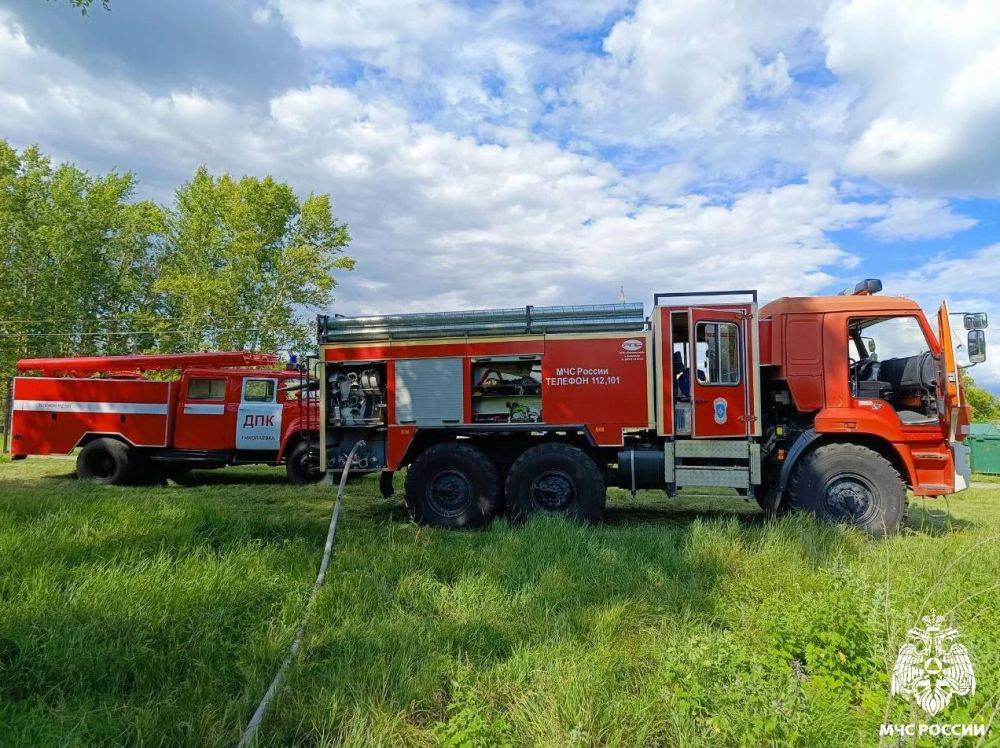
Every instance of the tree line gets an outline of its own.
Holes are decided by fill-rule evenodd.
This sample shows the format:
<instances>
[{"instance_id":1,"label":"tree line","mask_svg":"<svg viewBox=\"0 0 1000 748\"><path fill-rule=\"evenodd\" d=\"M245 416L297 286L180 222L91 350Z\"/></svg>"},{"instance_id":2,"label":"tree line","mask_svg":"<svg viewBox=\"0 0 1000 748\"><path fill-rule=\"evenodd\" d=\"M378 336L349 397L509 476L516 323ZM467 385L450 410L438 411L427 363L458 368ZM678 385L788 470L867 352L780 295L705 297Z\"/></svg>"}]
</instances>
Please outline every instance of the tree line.
<instances>
[{"instance_id":1,"label":"tree line","mask_svg":"<svg viewBox=\"0 0 1000 748\"><path fill-rule=\"evenodd\" d=\"M314 341L309 313L331 302L338 272L352 269L355 261L344 252L351 239L346 225L335 218L329 195L314 193L300 199L289 185L271 178L216 176L203 167L177 189L169 206L136 198L137 179L132 172L110 171L96 176L68 163L56 165L35 146L19 151L0 139L0 375L5 384L18 358L228 349L278 350L308 348Z\"/></svg>"}]
</instances>

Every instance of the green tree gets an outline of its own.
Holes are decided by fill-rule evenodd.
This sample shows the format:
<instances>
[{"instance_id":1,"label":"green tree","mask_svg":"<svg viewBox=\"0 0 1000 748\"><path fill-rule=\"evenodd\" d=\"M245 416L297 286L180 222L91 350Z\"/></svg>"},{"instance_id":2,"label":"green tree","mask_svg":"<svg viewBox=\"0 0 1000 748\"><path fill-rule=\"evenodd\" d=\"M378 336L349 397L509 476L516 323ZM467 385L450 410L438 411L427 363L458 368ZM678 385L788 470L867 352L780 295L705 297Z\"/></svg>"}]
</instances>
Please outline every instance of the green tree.
<instances>
[{"instance_id":1,"label":"green tree","mask_svg":"<svg viewBox=\"0 0 1000 748\"><path fill-rule=\"evenodd\" d=\"M94 0L69 0L70 4L80 10L83 15L87 15L89 10L94 3ZM100 3L104 10L110 10L110 0L100 0ZM50 2L53 0L47 0Z\"/></svg>"},{"instance_id":2,"label":"green tree","mask_svg":"<svg viewBox=\"0 0 1000 748\"><path fill-rule=\"evenodd\" d=\"M963 389L968 403L972 412L972 422L1000 422L1000 398L987 390L979 387L971 376L963 371Z\"/></svg>"},{"instance_id":3,"label":"green tree","mask_svg":"<svg viewBox=\"0 0 1000 748\"><path fill-rule=\"evenodd\" d=\"M9 375L17 358L28 356L117 353L154 345L154 338L127 332L147 326L152 314L148 304L155 270L153 254L163 227L163 211L151 202L133 200L135 181L131 173L112 172L94 177L70 164L55 166L33 146L19 152L0 140L0 374Z\"/></svg>"},{"instance_id":4,"label":"green tree","mask_svg":"<svg viewBox=\"0 0 1000 748\"><path fill-rule=\"evenodd\" d=\"M164 347L177 351L201 348L277 350L311 345L313 335L309 324L303 320L304 313L329 303L335 284L334 272L353 268L354 260L342 253L350 240L347 227L334 218L329 196L311 194L301 201L289 185L267 178L214 176L201 167L190 181L177 190L174 207L167 214L167 228L154 289L159 307L175 327L186 331L164 340Z\"/></svg>"}]
</instances>

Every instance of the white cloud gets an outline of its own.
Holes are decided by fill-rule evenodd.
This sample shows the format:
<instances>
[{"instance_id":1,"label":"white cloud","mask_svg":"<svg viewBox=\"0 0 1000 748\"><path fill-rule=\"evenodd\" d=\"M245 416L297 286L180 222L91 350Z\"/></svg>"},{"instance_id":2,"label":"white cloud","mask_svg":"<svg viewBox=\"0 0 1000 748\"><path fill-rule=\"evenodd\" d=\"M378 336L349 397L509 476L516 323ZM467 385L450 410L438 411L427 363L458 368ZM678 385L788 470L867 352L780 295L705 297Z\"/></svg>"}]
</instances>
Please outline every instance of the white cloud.
<instances>
[{"instance_id":1,"label":"white cloud","mask_svg":"<svg viewBox=\"0 0 1000 748\"><path fill-rule=\"evenodd\" d=\"M856 112L860 133L846 158L847 169L890 183L942 192L996 195L1000 190L1000 151L994 145L1000 125L1000 4L993 0L969 0L945 3L939 0L858 0L833 4L825 20L822 32L828 48L826 63L842 82L859 89Z\"/></svg>"},{"instance_id":2,"label":"white cloud","mask_svg":"<svg viewBox=\"0 0 1000 748\"><path fill-rule=\"evenodd\" d=\"M983 248L968 255L959 256L944 254L917 268L889 275L885 280L886 291L910 296L920 302L930 316L943 299L948 301L950 310L957 312L987 312L992 326L986 331L988 344L987 361L976 366L971 372L979 383L988 385L995 389L1000 388L1000 269L1000 242ZM958 317L952 317L952 325L955 333L963 343L964 332Z\"/></svg>"},{"instance_id":3,"label":"white cloud","mask_svg":"<svg viewBox=\"0 0 1000 748\"><path fill-rule=\"evenodd\" d=\"M475 18L440 1L365 6L278 0L272 6L318 54L345 49L368 65L385 64L388 76L438 91L448 116L421 120L386 79L363 80L353 88L320 84L286 90L257 105L188 87L158 95L127 79L101 77L25 37L9 13L0 15L0 132L20 146L37 141L46 151L94 169L129 168L137 171L147 192L162 200L200 164L237 173L273 174L305 191L330 192L339 216L350 223L359 270L343 279L336 308L344 313L613 300L621 283L630 299L649 300L652 291L757 286L764 297L819 292L861 260L838 247L828 232L853 228L886 239L942 237L969 227L974 220L955 213L944 199L916 197L906 189L887 202L867 179L848 184L837 174L850 140L888 110L871 106L872 90L834 85L807 93L791 78L813 44L806 33L818 25L824 9L815 3L729 5L713 2L660 6L641 0L633 16L617 22L606 43L608 57L585 62L582 53L545 51L531 35L510 34L510 24L572 14L572 2L500 3ZM887 288L918 295L931 287L958 300L989 302L999 280L979 268L998 259L986 250L971 266L945 259L887 277ZM611 141L673 148L666 165L641 161L633 173L611 164L598 144ZM980 78L956 75L949 90L969 107ZM576 87L539 89L538 82L576 66ZM539 122L564 124L571 148L536 133ZM589 2L579 12L591 18L610 18L608 9ZM768 180L754 180L751 173L766 161L775 164ZM856 201L850 193L860 185L870 190ZM489 119L489 139L477 136ZM551 121L538 113L555 108Z\"/></svg>"},{"instance_id":4,"label":"white cloud","mask_svg":"<svg viewBox=\"0 0 1000 748\"><path fill-rule=\"evenodd\" d=\"M633 14L617 22L603 43L607 57L592 59L566 93L567 99L578 106L584 116L599 121L614 115L600 134L612 140L611 128L618 124L621 140L651 135L661 138L684 137L717 131L721 119L741 109L750 97L770 98L785 95L791 88L788 57L800 58L801 34L819 21L826 2L786 2L764 1L736 4L714 0L663 3L652 0L640 0Z\"/></svg>"},{"instance_id":5,"label":"white cloud","mask_svg":"<svg viewBox=\"0 0 1000 748\"><path fill-rule=\"evenodd\" d=\"M332 3L315 0L269 0L301 42L317 52L345 55L368 66L365 83L382 95L392 90L400 103L422 109L439 127L497 140L497 129L543 127L564 139L647 149L669 147L678 159L694 165L704 181L741 179L747 183L774 184L816 169L835 169L868 176L903 193L996 194L1000 187L1000 151L991 145L1000 124L1000 4L993 0L754 0L736 4L723 0L639 0L629 13L627 1L509 0L465 7L447 0L384 0ZM614 19L599 55L566 39ZM808 81L835 74L818 87Z\"/></svg>"},{"instance_id":6,"label":"white cloud","mask_svg":"<svg viewBox=\"0 0 1000 748\"><path fill-rule=\"evenodd\" d=\"M82 151L95 155L101 167L110 161L131 166L155 186L175 185L203 162L215 170L273 174L292 181L301 191L330 191L354 235L359 268L341 288L341 309L355 311L608 300L623 282L631 298L646 299L653 290L744 285L753 277L765 295L817 291L832 279L828 271L853 261L824 232L856 225L883 214L878 205L843 202L828 173L818 173L807 182L745 192L724 203L681 192L684 170L633 180L599 159L566 151L554 143L522 134L503 145L480 143L410 119L403 109L379 99L367 101L345 88L319 85L285 92L262 111L190 91L156 97L123 82L107 83L51 52L33 47L6 21L0 56L11 65L8 47L21 50L5 85L6 93L30 101L32 111L4 110L0 115L2 130L20 144L37 140L58 154ZM154 154L146 164L135 164L136 154Z\"/></svg>"},{"instance_id":7,"label":"white cloud","mask_svg":"<svg viewBox=\"0 0 1000 748\"><path fill-rule=\"evenodd\" d=\"M386 65L401 61L400 47L447 36L455 26L463 22L465 14L461 8L444 0L347 0L336 2L324 0L274 0L272 5L288 23L296 37L306 46L323 49L342 47L376 52L379 56L372 58Z\"/></svg>"},{"instance_id":8,"label":"white cloud","mask_svg":"<svg viewBox=\"0 0 1000 748\"><path fill-rule=\"evenodd\" d=\"M937 199L899 198L890 199L885 206L885 216L867 227L868 232L880 238L890 240L915 239L925 239L949 236L968 229L977 224L977 220L954 212L945 200Z\"/></svg>"}]
</instances>

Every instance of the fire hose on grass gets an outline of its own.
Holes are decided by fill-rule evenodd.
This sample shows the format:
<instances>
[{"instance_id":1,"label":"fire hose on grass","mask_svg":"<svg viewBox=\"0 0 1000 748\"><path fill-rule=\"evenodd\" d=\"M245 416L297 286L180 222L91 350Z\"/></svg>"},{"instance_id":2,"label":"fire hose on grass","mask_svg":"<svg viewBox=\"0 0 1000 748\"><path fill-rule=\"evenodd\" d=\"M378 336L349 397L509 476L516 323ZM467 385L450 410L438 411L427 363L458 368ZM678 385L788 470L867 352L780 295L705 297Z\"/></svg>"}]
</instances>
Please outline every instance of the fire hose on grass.
<instances>
[{"instance_id":1,"label":"fire hose on grass","mask_svg":"<svg viewBox=\"0 0 1000 748\"><path fill-rule=\"evenodd\" d=\"M251 745L255 739L258 730L269 707L279 691L289 668L300 650L305 629L313 606L319 590L323 584L331 555L337 523L342 503L349 470L359 449L366 444L360 439L352 448L345 462L331 516L319 570L287 656L282 663L250 720L239 741L240 748Z\"/></svg>"}]
</instances>

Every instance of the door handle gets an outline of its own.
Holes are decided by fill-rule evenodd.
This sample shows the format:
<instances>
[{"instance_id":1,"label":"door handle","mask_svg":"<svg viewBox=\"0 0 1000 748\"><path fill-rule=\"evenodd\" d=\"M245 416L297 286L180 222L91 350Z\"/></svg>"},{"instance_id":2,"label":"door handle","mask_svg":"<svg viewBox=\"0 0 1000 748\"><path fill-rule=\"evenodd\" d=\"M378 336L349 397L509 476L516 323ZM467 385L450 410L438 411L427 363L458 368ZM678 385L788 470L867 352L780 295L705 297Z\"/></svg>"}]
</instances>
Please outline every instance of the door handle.
<instances>
[{"instance_id":1,"label":"door handle","mask_svg":"<svg viewBox=\"0 0 1000 748\"><path fill-rule=\"evenodd\" d=\"M694 403L699 404L707 404L709 401L705 399L696 399L695 398Z\"/></svg>"}]
</instances>

